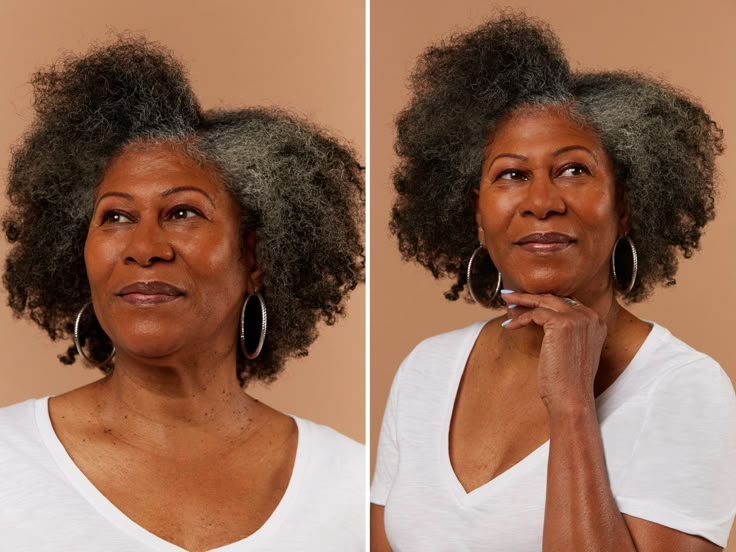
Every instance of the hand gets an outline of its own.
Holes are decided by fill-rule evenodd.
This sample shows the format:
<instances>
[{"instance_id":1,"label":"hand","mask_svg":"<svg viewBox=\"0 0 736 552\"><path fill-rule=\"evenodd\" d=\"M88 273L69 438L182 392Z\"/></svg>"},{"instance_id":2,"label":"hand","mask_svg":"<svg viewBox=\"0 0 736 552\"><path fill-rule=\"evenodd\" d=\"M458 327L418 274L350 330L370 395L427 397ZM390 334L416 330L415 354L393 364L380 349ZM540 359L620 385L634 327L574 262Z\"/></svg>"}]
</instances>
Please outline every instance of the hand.
<instances>
[{"instance_id":1,"label":"hand","mask_svg":"<svg viewBox=\"0 0 736 552\"><path fill-rule=\"evenodd\" d=\"M595 311L571 299L547 294L539 295L512 292L502 294L507 304L518 306L509 310L509 319L503 324L506 330L511 331L531 325L539 326L545 332L539 354L538 375L538 390L550 414L557 410L580 406L591 406L594 401L593 387L600 360L601 352L607 333L606 323Z\"/></svg>"}]
</instances>

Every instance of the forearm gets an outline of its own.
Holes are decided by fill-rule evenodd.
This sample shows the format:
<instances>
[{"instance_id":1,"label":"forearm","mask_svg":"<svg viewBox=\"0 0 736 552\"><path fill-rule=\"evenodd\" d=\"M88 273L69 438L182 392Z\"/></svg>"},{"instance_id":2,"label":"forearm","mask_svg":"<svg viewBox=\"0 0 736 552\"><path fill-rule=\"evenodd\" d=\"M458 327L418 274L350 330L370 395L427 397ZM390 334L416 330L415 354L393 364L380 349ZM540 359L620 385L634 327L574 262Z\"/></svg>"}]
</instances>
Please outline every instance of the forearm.
<instances>
[{"instance_id":1,"label":"forearm","mask_svg":"<svg viewBox=\"0 0 736 552\"><path fill-rule=\"evenodd\" d=\"M370 508L370 552L391 552L391 548L385 532L384 521L384 506L371 503Z\"/></svg>"},{"instance_id":2,"label":"forearm","mask_svg":"<svg viewBox=\"0 0 736 552\"><path fill-rule=\"evenodd\" d=\"M623 517L618 509L611 490L606 469L600 429L597 419L594 402L588 405L550 411L550 442L543 541L543 552L571 551L622 552L636 552L636 548Z\"/></svg>"}]
</instances>

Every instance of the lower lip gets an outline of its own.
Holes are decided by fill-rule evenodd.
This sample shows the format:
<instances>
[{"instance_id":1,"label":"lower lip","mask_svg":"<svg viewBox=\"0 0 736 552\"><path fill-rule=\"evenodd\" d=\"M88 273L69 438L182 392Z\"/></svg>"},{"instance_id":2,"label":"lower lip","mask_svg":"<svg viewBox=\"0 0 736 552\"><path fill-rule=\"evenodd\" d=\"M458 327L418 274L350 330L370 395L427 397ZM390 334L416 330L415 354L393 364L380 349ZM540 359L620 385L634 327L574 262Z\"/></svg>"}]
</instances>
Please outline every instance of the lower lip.
<instances>
[{"instance_id":1,"label":"lower lip","mask_svg":"<svg viewBox=\"0 0 736 552\"><path fill-rule=\"evenodd\" d=\"M136 305L143 305L169 303L177 299L182 295L153 294L129 293L120 296L125 302Z\"/></svg>"},{"instance_id":2,"label":"lower lip","mask_svg":"<svg viewBox=\"0 0 736 552\"><path fill-rule=\"evenodd\" d=\"M571 246L575 242L569 241L571 242L555 242L551 243L547 242L527 242L522 244L518 244L523 250L533 253L554 253L562 251Z\"/></svg>"}]
</instances>

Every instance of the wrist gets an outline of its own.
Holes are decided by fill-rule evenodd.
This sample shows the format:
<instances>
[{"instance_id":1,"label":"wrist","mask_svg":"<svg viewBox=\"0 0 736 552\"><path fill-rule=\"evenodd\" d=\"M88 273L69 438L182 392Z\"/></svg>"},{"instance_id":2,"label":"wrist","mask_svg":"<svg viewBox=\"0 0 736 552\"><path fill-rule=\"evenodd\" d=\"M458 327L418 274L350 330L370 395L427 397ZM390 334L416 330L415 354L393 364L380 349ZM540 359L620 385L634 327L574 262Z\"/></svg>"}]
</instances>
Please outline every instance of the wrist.
<instances>
[{"instance_id":1,"label":"wrist","mask_svg":"<svg viewBox=\"0 0 736 552\"><path fill-rule=\"evenodd\" d=\"M597 420L597 415L595 401L594 397L586 398L569 398L553 400L545 398L544 402L548 412L551 422L560 421L583 421L591 418Z\"/></svg>"}]
</instances>

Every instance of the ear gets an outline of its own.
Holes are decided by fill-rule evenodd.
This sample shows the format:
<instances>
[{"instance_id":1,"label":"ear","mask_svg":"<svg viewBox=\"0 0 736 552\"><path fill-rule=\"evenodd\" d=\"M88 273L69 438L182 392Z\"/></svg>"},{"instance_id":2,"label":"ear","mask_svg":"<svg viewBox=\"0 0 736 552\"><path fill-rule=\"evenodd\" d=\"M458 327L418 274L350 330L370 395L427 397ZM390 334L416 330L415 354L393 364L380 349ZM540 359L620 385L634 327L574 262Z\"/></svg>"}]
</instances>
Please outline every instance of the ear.
<instances>
[{"instance_id":1,"label":"ear","mask_svg":"<svg viewBox=\"0 0 736 552\"><path fill-rule=\"evenodd\" d=\"M475 214L475 219L477 228L478 236L478 240L481 245L485 245L484 233L482 225L482 221L481 214L479 208L479 192L476 188L473 191L473 198Z\"/></svg>"},{"instance_id":2,"label":"ear","mask_svg":"<svg viewBox=\"0 0 736 552\"><path fill-rule=\"evenodd\" d=\"M627 196L624 185L617 186L616 199L616 211L619 224L618 234L621 236L627 235L630 230L630 220L629 216Z\"/></svg>"},{"instance_id":3,"label":"ear","mask_svg":"<svg viewBox=\"0 0 736 552\"><path fill-rule=\"evenodd\" d=\"M263 284L263 273L257 264L256 253L256 249L257 237L255 232L249 232L246 237L243 244L243 261L246 274L246 288L249 294L254 294L256 290L260 289Z\"/></svg>"}]
</instances>

